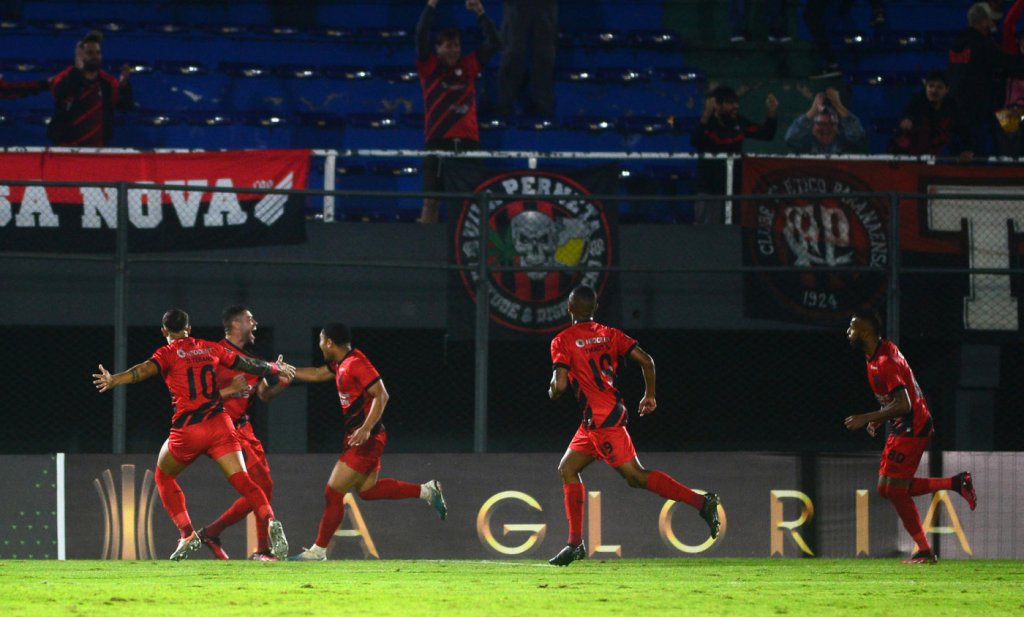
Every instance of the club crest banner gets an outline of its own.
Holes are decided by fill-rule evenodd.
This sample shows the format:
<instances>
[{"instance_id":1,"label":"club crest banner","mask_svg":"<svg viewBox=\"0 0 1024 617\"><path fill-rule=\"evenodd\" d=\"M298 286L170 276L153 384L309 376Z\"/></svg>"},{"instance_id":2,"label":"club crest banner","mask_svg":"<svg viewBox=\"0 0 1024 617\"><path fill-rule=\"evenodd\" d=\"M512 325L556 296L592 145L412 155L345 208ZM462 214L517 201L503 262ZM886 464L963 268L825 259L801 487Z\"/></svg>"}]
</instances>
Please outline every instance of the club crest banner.
<instances>
[{"instance_id":1,"label":"club crest banner","mask_svg":"<svg viewBox=\"0 0 1024 617\"><path fill-rule=\"evenodd\" d=\"M124 182L151 185L126 189L129 251L137 252L204 250L305 242L304 197L291 195L209 191L207 187L274 189L306 189L309 167L309 150L198 153L136 153L114 154L61 153L0 153L0 250L28 252L114 252L118 222L118 189L111 187L18 185L4 184L4 180L55 182Z\"/></svg>"},{"instance_id":2,"label":"club crest banner","mask_svg":"<svg viewBox=\"0 0 1024 617\"><path fill-rule=\"evenodd\" d=\"M474 332L477 272L481 252L491 267L529 267L538 269L520 272L493 272L489 297L492 331L498 338L517 338L538 335L551 336L569 325L566 305L569 293L576 285L587 284L597 290L600 307L598 319L616 322L619 316L617 276L610 272L549 271L544 269L612 266L618 263L617 204L586 198L618 193L619 164L555 171L533 170L497 170L474 164L451 161L443 165L445 188L451 192L474 193L516 197L512 199L488 199L483 210L478 200L448 201L448 212L451 262L472 269L452 272L449 288L448 333L456 338L471 338Z\"/></svg>"}]
</instances>

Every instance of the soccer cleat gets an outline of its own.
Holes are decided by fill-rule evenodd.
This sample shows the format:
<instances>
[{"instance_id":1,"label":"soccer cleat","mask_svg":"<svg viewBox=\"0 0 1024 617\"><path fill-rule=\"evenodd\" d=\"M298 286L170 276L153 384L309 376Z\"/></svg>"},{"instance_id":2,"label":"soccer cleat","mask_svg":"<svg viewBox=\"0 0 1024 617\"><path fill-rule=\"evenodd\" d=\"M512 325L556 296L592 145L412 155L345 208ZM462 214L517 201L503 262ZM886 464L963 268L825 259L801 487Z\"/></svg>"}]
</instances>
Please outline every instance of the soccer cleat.
<instances>
[{"instance_id":1,"label":"soccer cleat","mask_svg":"<svg viewBox=\"0 0 1024 617\"><path fill-rule=\"evenodd\" d=\"M443 494L441 484L436 480L431 480L425 484L425 485L430 494L428 501L437 511L441 520L446 520L447 508Z\"/></svg>"},{"instance_id":2,"label":"soccer cleat","mask_svg":"<svg viewBox=\"0 0 1024 617\"><path fill-rule=\"evenodd\" d=\"M249 560L260 561L278 561L278 558L273 555L269 550L264 552L255 552L250 556Z\"/></svg>"},{"instance_id":3,"label":"soccer cleat","mask_svg":"<svg viewBox=\"0 0 1024 617\"><path fill-rule=\"evenodd\" d=\"M326 551L320 552L316 551L315 548L304 548L303 552L287 558L288 561L327 561Z\"/></svg>"},{"instance_id":4,"label":"soccer cleat","mask_svg":"<svg viewBox=\"0 0 1024 617\"><path fill-rule=\"evenodd\" d=\"M926 551L918 551L913 554L910 559L899 562L902 564L921 564L936 565L938 561L937 555L930 549Z\"/></svg>"},{"instance_id":5,"label":"soccer cleat","mask_svg":"<svg viewBox=\"0 0 1024 617\"><path fill-rule=\"evenodd\" d=\"M207 535L205 527L195 531L201 542L209 548L215 557L220 560L229 560L229 557L222 547L221 541L218 537L214 537Z\"/></svg>"},{"instance_id":6,"label":"soccer cleat","mask_svg":"<svg viewBox=\"0 0 1024 617\"><path fill-rule=\"evenodd\" d=\"M189 537L180 539L176 549L170 557L170 560L175 561L180 561L186 559L188 555L198 549L203 544L196 532L193 532Z\"/></svg>"},{"instance_id":7,"label":"soccer cleat","mask_svg":"<svg viewBox=\"0 0 1024 617\"><path fill-rule=\"evenodd\" d=\"M586 550L583 542L575 546L567 544L557 555L549 560L549 564L556 566L567 566L573 562L578 560L582 560L586 558Z\"/></svg>"},{"instance_id":8,"label":"soccer cleat","mask_svg":"<svg viewBox=\"0 0 1024 617\"><path fill-rule=\"evenodd\" d=\"M700 516L709 525L711 538L714 539L718 537L720 528L720 522L718 516L718 507L720 503L720 498L715 493L705 493L705 505L700 509Z\"/></svg>"},{"instance_id":9,"label":"soccer cleat","mask_svg":"<svg viewBox=\"0 0 1024 617\"><path fill-rule=\"evenodd\" d=\"M274 518L269 522L268 533L271 546L271 553L279 559L283 559L287 557L288 553L288 543L283 530L281 523Z\"/></svg>"},{"instance_id":10,"label":"soccer cleat","mask_svg":"<svg viewBox=\"0 0 1024 617\"><path fill-rule=\"evenodd\" d=\"M975 510L977 503L977 496L973 484L972 475L968 472L961 472L958 476L961 485L959 493L967 502L971 511Z\"/></svg>"}]
</instances>

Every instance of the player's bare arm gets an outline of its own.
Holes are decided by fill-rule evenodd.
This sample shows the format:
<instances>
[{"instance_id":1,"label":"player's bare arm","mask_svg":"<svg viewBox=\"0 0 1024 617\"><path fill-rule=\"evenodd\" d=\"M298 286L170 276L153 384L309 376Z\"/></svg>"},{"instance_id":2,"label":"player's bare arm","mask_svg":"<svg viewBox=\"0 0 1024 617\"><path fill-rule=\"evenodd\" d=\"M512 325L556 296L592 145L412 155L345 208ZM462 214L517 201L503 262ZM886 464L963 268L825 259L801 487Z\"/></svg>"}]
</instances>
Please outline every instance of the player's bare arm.
<instances>
[{"instance_id":1,"label":"player's bare arm","mask_svg":"<svg viewBox=\"0 0 1024 617\"><path fill-rule=\"evenodd\" d=\"M641 365L645 383L645 394L639 405L639 413L642 417L652 412L657 408L656 395L656 378L655 365L652 357L637 346L629 353L629 358Z\"/></svg>"},{"instance_id":2,"label":"player's bare arm","mask_svg":"<svg viewBox=\"0 0 1024 617\"><path fill-rule=\"evenodd\" d=\"M226 398L243 391L247 386L247 379L242 375L236 375L228 386L219 390L219 393L222 398Z\"/></svg>"},{"instance_id":3,"label":"player's bare arm","mask_svg":"<svg viewBox=\"0 0 1024 617\"><path fill-rule=\"evenodd\" d=\"M382 380L377 380L366 392L373 397L373 402L364 422L348 439L348 445L357 447L366 442L369 437L372 430L380 420L389 397Z\"/></svg>"},{"instance_id":4,"label":"player's bare arm","mask_svg":"<svg viewBox=\"0 0 1024 617\"><path fill-rule=\"evenodd\" d=\"M554 400L560 397L568 387L568 369L562 367L558 367L553 371L548 394L550 399Z\"/></svg>"},{"instance_id":5,"label":"player's bare arm","mask_svg":"<svg viewBox=\"0 0 1024 617\"><path fill-rule=\"evenodd\" d=\"M325 365L318 367L307 367L295 369L294 379L308 383L317 383L334 380L336 376L329 366Z\"/></svg>"},{"instance_id":6,"label":"player's bare arm","mask_svg":"<svg viewBox=\"0 0 1024 617\"><path fill-rule=\"evenodd\" d=\"M100 392L104 392L114 387L137 382L154 376L159 374L159 369L155 363L147 360L146 362L136 365L121 373L113 374L109 373L102 365L99 365L100 374L93 374L94 384Z\"/></svg>"},{"instance_id":7,"label":"player's bare arm","mask_svg":"<svg viewBox=\"0 0 1024 617\"><path fill-rule=\"evenodd\" d=\"M877 411L865 414L854 415L846 418L845 423L846 427L851 430L855 430L871 423L877 423L876 427L885 421L907 414L912 408L908 392L905 388L901 388L895 395L891 402Z\"/></svg>"},{"instance_id":8,"label":"player's bare arm","mask_svg":"<svg viewBox=\"0 0 1024 617\"><path fill-rule=\"evenodd\" d=\"M289 379L278 376L277 381L274 385L270 385L266 378L259 381L257 387L257 394L262 402L266 403L271 401L283 392L290 383ZM279 355L278 364L283 363L283 355Z\"/></svg>"},{"instance_id":9,"label":"player's bare arm","mask_svg":"<svg viewBox=\"0 0 1024 617\"><path fill-rule=\"evenodd\" d=\"M237 355L235 362L228 368L251 374L263 376L278 374L290 379L294 377L296 368L282 361L278 363L269 363L262 360L241 355Z\"/></svg>"}]
</instances>

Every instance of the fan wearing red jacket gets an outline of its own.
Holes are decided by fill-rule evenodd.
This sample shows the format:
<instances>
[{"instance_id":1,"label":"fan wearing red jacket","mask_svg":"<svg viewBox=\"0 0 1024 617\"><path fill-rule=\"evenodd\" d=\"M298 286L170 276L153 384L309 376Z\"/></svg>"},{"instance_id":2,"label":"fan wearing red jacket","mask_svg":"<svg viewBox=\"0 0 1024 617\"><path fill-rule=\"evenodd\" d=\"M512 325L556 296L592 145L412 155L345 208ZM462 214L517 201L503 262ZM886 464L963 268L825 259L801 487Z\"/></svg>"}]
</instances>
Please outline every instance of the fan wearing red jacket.
<instances>
[{"instance_id":1,"label":"fan wearing red jacket","mask_svg":"<svg viewBox=\"0 0 1024 617\"><path fill-rule=\"evenodd\" d=\"M966 471L948 478L915 478L917 468L933 433L933 423L923 394L906 359L891 341L880 339L881 321L875 310L855 313L846 334L852 346L863 351L866 357L869 383L881 407L878 411L847 417L845 423L848 429L855 430L865 426L872 437L883 422L889 421L889 434L881 460L878 485L878 493L893 504L905 528L915 541L918 550L902 564L935 564L938 560L924 533L917 508L911 498L944 490L955 490L966 500L971 511L975 509L977 501L971 474Z\"/></svg>"},{"instance_id":2,"label":"fan wearing red jacket","mask_svg":"<svg viewBox=\"0 0 1024 617\"><path fill-rule=\"evenodd\" d=\"M264 402L273 401L288 385L290 381L277 375L263 376L249 374L238 370L221 367L217 372L217 385L224 400L225 412L234 424L236 435L242 448L248 474L266 495L268 502L272 501L273 482L262 444L253 431L250 414L257 397ZM221 317L226 336L218 344L233 353L261 360L249 347L255 343L255 333L258 324L248 307L241 305L233 305L224 309ZM225 560L229 558L220 541L220 536L225 529L244 519L253 510L244 496L240 498L214 522L196 531L200 539L211 551L217 559ZM256 551L249 559L263 561L274 560L268 545L268 538L258 534Z\"/></svg>"},{"instance_id":3,"label":"fan wearing red jacket","mask_svg":"<svg viewBox=\"0 0 1024 617\"><path fill-rule=\"evenodd\" d=\"M173 413L170 437L161 448L155 474L155 482L165 508L179 529L181 538L170 560L180 561L201 546L201 540L193 528L185 506L185 497L175 477L204 453L215 461L236 491L246 499L257 517L257 534L269 536L275 556L286 556L288 549L282 526L275 518L266 495L248 475L231 419L224 412L223 400L217 387L217 369L223 367L261 376L280 375L293 378L295 368L283 362L270 363L238 354L213 342L192 338L187 312L174 307L163 315L161 332L168 342L145 361L124 372L112 375L100 365L100 373L93 375L95 386L101 392L161 374L172 396Z\"/></svg>"},{"instance_id":4,"label":"fan wearing red jacket","mask_svg":"<svg viewBox=\"0 0 1024 617\"><path fill-rule=\"evenodd\" d=\"M342 412L345 440L325 489L325 506L316 541L312 546L291 557L289 561L327 561L327 547L344 518L346 493L354 489L363 500L423 499L433 506L442 520L446 519L447 509L440 483L433 479L421 485L386 478L378 479L382 455L387 438L384 426L380 421L389 396L380 375L370 361L360 350L353 348L351 331L346 324L329 322L321 331L319 345L327 364L321 367L296 369L295 378L305 382L335 382Z\"/></svg>"},{"instance_id":5,"label":"fan wearing red jacket","mask_svg":"<svg viewBox=\"0 0 1024 617\"><path fill-rule=\"evenodd\" d=\"M548 562L559 567L587 557L582 535L585 494L580 472L596 460L601 460L613 468L634 488L644 488L667 499L685 502L698 511L709 527L712 539L718 537L720 525L718 514L720 499L715 493L700 494L682 485L663 472L642 468L626 428L628 413L624 400L617 387L618 369L628 358L641 366L646 387L645 394L639 405L640 417L652 413L657 407L655 395L655 368L653 358L638 347L636 341L617 329L601 325L593 320L598 307L596 291L588 286L580 285L569 296L568 309L573 325L556 335L551 345L553 371L548 397L557 400L567 389L573 388L583 420L558 466L563 485L569 529L568 544Z\"/></svg>"}]
</instances>

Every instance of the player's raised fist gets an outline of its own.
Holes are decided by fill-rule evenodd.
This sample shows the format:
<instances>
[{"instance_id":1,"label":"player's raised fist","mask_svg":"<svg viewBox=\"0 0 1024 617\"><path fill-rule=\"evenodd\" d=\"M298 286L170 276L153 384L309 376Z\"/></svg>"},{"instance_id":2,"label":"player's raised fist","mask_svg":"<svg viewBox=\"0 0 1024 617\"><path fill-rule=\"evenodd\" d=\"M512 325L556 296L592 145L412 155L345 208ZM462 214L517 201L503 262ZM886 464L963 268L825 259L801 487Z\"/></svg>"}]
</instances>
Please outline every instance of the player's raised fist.
<instances>
[{"instance_id":1,"label":"player's raised fist","mask_svg":"<svg viewBox=\"0 0 1024 617\"><path fill-rule=\"evenodd\" d=\"M100 364L99 366L100 374L93 374L94 384L100 392L104 392L112 387L113 387L113 379L111 374Z\"/></svg>"}]
</instances>

